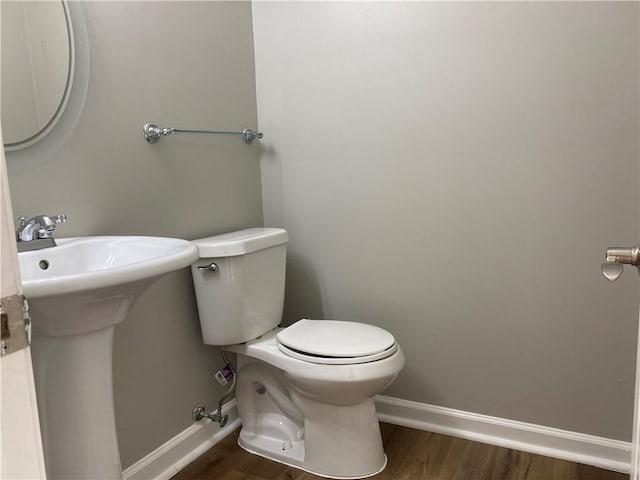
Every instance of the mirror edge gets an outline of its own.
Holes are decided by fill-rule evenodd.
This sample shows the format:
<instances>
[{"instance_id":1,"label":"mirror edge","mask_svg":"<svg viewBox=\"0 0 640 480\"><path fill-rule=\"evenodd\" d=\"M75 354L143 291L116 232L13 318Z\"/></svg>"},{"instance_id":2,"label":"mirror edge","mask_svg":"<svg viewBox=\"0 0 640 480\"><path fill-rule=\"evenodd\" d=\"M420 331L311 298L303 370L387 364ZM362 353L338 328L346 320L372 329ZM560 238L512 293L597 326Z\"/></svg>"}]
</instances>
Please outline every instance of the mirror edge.
<instances>
[{"instance_id":1,"label":"mirror edge","mask_svg":"<svg viewBox=\"0 0 640 480\"><path fill-rule=\"evenodd\" d=\"M62 98L55 111L46 125L34 134L17 142L9 143L4 143L5 152L18 150L26 148L44 138L55 126L64 114L73 86L75 71L75 36L73 22L72 24L69 2L66 0L60 0L62 7L67 28L67 35L69 50L69 63L67 69L67 79Z\"/></svg>"},{"instance_id":2,"label":"mirror edge","mask_svg":"<svg viewBox=\"0 0 640 480\"><path fill-rule=\"evenodd\" d=\"M60 148L68 138L79 120L84 107L88 89L90 65L89 40L87 28L81 2L72 0L64 2L68 8L73 34L73 47L74 75L70 82L72 86L67 98L66 105L59 118L47 131L44 135L39 135L28 145L15 150L5 149L7 164L9 170L48 158Z\"/></svg>"}]
</instances>

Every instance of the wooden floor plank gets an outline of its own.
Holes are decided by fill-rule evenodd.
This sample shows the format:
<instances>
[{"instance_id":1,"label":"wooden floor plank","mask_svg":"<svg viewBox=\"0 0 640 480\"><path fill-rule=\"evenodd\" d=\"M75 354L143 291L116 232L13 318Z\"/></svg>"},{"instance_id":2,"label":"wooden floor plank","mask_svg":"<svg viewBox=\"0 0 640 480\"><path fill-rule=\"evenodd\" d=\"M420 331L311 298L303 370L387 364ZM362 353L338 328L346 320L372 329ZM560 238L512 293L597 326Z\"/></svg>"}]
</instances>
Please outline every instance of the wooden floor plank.
<instances>
[{"instance_id":1,"label":"wooden floor plank","mask_svg":"<svg viewBox=\"0 0 640 480\"><path fill-rule=\"evenodd\" d=\"M370 478L374 480L628 480L627 475L575 463L484 444L439 434L388 424L381 424L381 431L388 463L384 471ZM237 446L238 429L175 475L171 480L323 480L321 477L248 453Z\"/></svg>"}]
</instances>

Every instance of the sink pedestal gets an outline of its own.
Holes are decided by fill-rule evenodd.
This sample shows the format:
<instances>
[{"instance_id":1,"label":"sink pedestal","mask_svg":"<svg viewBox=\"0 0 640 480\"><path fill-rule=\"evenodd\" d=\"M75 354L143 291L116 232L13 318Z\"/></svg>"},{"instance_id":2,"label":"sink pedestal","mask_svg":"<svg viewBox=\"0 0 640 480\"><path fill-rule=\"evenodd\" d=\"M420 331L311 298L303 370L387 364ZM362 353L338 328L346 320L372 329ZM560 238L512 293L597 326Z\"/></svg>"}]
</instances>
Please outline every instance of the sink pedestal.
<instances>
[{"instance_id":1,"label":"sink pedestal","mask_svg":"<svg viewBox=\"0 0 640 480\"><path fill-rule=\"evenodd\" d=\"M29 301L33 322L32 353L36 391L42 434L47 479L105 480L122 479L122 474L114 415L112 370L114 329L117 324L123 321L138 297L156 278L152 278L113 288L108 288L69 295L63 295Z\"/></svg>"},{"instance_id":2,"label":"sink pedestal","mask_svg":"<svg viewBox=\"0 0 640 480\"><path fill-rule=\"evenodd\" d=\"M115 326L79 335L59 336L32 335L32 354L47 476L50 479L121 479L122 475L113 408L112 362L113 337Z\"/></svg>"}]
</instances>

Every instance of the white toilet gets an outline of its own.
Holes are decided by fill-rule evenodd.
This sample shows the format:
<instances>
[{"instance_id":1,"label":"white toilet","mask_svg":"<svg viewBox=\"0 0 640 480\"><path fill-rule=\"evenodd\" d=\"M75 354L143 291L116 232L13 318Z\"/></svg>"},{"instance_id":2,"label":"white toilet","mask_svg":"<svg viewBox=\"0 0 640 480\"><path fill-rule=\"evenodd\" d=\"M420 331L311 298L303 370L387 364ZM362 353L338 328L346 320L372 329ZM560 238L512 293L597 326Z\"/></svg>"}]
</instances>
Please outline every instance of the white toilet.
<instances>
[{"instance_id":1,"label":"white toilet","mask_svg":"<svg viewBox=\"0 0 640 480\"><path fill-rule=\"evenodd\" d=\"M212 345L220 345L237 354L238 373L236 395L242 426L238 444L247 451L325 477L343 479L365 478L382 471L386 464L373 397L393 381L404 365L404 355L391 334L376 326L346 321L303 319L286 328L277 328L281 320L284 298L287 231L274 228L252 228L193 241L200 250L200 260L192 265L192 270L204 343Z\"/></svg>"}]
</instances>

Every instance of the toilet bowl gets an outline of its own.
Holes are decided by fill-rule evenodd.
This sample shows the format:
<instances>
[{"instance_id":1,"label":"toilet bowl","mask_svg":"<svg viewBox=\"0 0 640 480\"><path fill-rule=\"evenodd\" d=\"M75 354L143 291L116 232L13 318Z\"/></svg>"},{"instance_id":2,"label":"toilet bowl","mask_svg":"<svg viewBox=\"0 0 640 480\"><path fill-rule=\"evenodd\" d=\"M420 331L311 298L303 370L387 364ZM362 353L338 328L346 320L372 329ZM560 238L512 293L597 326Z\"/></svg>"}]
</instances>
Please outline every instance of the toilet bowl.
<instances>
[{"instance_id":1,"label":"toilet bowl","mask_svg":"<svg viewBox=\"0 0 640 480\"><path fill-rule=\"evenodd\" d=\"M200 261L193 264L192 269L204 342L236 353L238 368L236 395L242 426L238 444L247 451L324 477L343 479L364 478L383 471L386 462L373 398L393 381L404 365L404 355L390 333L376 326L349 321L302 319L287 328L278 327L282 313L287 235L283 229L255 228L193 241L200 249Z\"/></svg>"}]
</instances>

